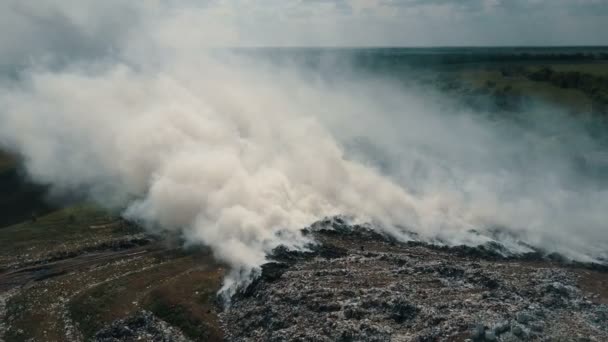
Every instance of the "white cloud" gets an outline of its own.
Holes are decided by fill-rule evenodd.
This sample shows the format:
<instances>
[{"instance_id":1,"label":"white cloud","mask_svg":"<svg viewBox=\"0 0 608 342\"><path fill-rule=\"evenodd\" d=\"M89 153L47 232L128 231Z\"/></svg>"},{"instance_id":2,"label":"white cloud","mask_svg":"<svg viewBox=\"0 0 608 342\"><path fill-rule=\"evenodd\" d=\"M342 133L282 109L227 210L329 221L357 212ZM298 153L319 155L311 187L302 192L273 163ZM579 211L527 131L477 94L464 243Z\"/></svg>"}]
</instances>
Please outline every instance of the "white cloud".
<instances>
[{"instance_id":1,"label":"white cloud","mask_svg":"<svg viewBox=\"0 0 608 342\"><path fill-rule=\"evenodd\" d=\"M223 46L363 46L470 45L583 45L608 44L608 35L604 34L608 20L608 0L551 1L545 0L528 1L482 0L451 1L445 0L309 0L255 1L251 0L193 1L154 0L143 2L120 0L99 1L89 0L76 1L42 0L34 3L14 0L0 2L0 65L25 62L32 58L55 57L80 57L89 58L105 54L124 45L157 38L165 39L170 46L185 41L198 41L200 45ZM190 22L192 28L187 39L180 39L171 27L177 21ZM162 30L151 29L141 30L141 24L149 27L164 26ZM146 37L148 31L165 37ZM135 37L128 36L135 31Z\"/></svg>"}]
</instances>

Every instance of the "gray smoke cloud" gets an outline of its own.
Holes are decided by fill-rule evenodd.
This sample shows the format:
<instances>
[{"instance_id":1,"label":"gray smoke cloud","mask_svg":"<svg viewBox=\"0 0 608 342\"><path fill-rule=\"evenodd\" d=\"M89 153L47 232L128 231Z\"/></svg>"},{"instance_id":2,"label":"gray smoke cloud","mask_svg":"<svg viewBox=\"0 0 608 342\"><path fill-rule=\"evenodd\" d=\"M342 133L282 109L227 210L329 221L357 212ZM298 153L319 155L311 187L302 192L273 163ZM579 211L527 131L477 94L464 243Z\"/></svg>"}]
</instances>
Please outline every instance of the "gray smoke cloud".
<instances>
[{"instance_id":1,"label":"gray smoke cloud","mask_svg":"<svg viewBox=\"0 0 608 342\"><path fill-rule=\"evenodd\" d=\"M159 2L144 8L126 7L135 14L132 25L121 27L100 19L91 27L77 15L65 16L79 35L71 44L83 48L72 57L69 51L41 49L68 62L51 68L40 60L20 69L18 79L4 79L0 89L0 145L22 156L29 175L58 193L82 193L103 206L122 209L125 216L141 221L150 230L178 231L191 243L209 244L218 258L233 266L236 273L225 282L228 288L237 278L237 272L250 270L264 262L267 253L280 244L299 249L308 242L298 230L328 215L349 215L403 240L415 238L447 244L480 244L498 239L516 251L528 251L528 245L558 252L579 260L596 261L605 256L608 239L605 222L608 194L604 181L579 170L576 162L586 158L594 165L606 160L601 142L591 136L581 122L547 106L529 107L517 123L466 110L430 89L407 87L383 78L360 74L343 61L313 70L296 62L278 64L259 56L208 48L235 34L217 13L200 7L175 6ZM53 14L69 8L55 4ZM100 39L88 43L87 34ZM122 7L108 7L111 14Z\"/></svg>"}]
</instances>

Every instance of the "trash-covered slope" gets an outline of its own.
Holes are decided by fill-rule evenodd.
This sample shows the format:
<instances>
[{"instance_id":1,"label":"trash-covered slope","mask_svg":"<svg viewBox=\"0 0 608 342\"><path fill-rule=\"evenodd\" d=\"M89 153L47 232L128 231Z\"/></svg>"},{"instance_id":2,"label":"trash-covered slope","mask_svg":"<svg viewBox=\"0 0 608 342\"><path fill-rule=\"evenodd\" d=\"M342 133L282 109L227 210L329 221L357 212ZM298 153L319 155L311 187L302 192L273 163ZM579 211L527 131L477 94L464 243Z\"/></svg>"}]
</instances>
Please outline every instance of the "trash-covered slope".
<instances>
[{"instance_id":1,"label":"trash-covered slope","mask_svg":"<svg viewBox=\"0 0 608 342\"><path fill-rule=\"evenodd\" d=\"M533 340L570 341L575 340L608 341L608 293L604 290L608 284L608 273L579 265L575 267L544 260L501 259L475 249L436 248L422 244L401 244L361 227L336 226L335 222L326 222L309 231L320 244L307 253L278 249L274 256L275 262L264 265L261 277L233 299L230 306L221 316L228 341L398 341L506 341Z\"/></svg>"}]
</instances>

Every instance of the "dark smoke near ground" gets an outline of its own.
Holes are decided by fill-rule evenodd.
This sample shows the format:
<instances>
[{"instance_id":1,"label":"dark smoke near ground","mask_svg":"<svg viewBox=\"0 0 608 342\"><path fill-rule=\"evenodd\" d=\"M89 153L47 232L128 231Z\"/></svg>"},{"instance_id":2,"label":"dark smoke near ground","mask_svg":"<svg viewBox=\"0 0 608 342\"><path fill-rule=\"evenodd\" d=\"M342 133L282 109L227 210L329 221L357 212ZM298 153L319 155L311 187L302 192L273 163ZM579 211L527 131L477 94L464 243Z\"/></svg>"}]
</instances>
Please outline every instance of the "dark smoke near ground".
<instances>
[{"instance_id":1,"label":"dark smoke near ground","mask_svg":"<svg viewBox=\"0 0 608 342\"><path fill-rule=\"evenodd\" d=\"M525 103L505 117L490 107L472 108L428 85L400 81L362 66L353 55L328 51L306 58L274 57L270 54L208 48L201 36L187 34L198 12L176 11L165 14L141 12L141 20L122 36L112 33L112 48L94 58L78 56L74 62L38 61L19 68L14 77L4 79L0 93L0 146L22 157L27 174L38 183L48 185L53 196L78 194L106 207L122 211L125 217L140 222L151 231L177 231L190 244L208 244L217 257L235 269L225 285L248 278L249 272L266 261L266 255L279 245L300 250L310 242L299 230L326 216L344 215L356 222L365 222L401 241L416 240L448 245L476 245L497 242L505 246L505 253L525 253L539 249L548 253L556 252L579 261L605 262L608 241L605 214L608 207L608 193L603 171L608 165L604 135L592 134L589 128L599 126L599 118L577 119L558 108L539 103ZM425 71L410 68L401 75L407 79Z\"/></svg>"}]
</instances>

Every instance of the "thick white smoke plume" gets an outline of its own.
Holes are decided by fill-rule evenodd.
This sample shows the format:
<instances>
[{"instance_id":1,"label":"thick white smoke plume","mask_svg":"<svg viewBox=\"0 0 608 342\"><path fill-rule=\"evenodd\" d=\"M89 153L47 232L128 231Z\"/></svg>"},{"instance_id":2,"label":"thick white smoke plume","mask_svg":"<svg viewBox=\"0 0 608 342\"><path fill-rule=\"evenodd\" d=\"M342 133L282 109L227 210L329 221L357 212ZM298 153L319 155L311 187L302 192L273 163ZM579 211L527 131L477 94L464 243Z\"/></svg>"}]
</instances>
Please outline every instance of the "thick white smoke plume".
<instances>
[{"instance_id":1,"label":"thick white smoke plume","mask_svg":"<svg viewBox=\"0 0 608 342\"><path fill-rule=\"evenodd\" d=\"M517 124L462 110L435 93L403 87L385 79L367 77L343 66L313 70L294 63L274 63L251 54L208 49L205 39L217 24L196 17L197 11L146 12L120 39L113 35L112 49L96 58L79 58L71 64L62 56L60 65L30 64L15 78L4 78L0 92L0 145L23 156L28 175L59 193L81 192L102 205L123 209L126 216L142 221L150 229L179 231L190 242L210 245L217 257L238 269L250 269L264 262L266 253L281 243L295 248L306 242L298 230L326 216L341 214L376 223L378 228L404 240L413 231L421 239L452 244L480 244L495 238L523 250L517 241L582 260L596 260L604 255L608 245L606 218L608 193L602 181L578 171L575 158L602 159L600 143L591 137L579 122L551 108L531 108L521 116L526 122Z\"/></svg>"}]
</instances>

